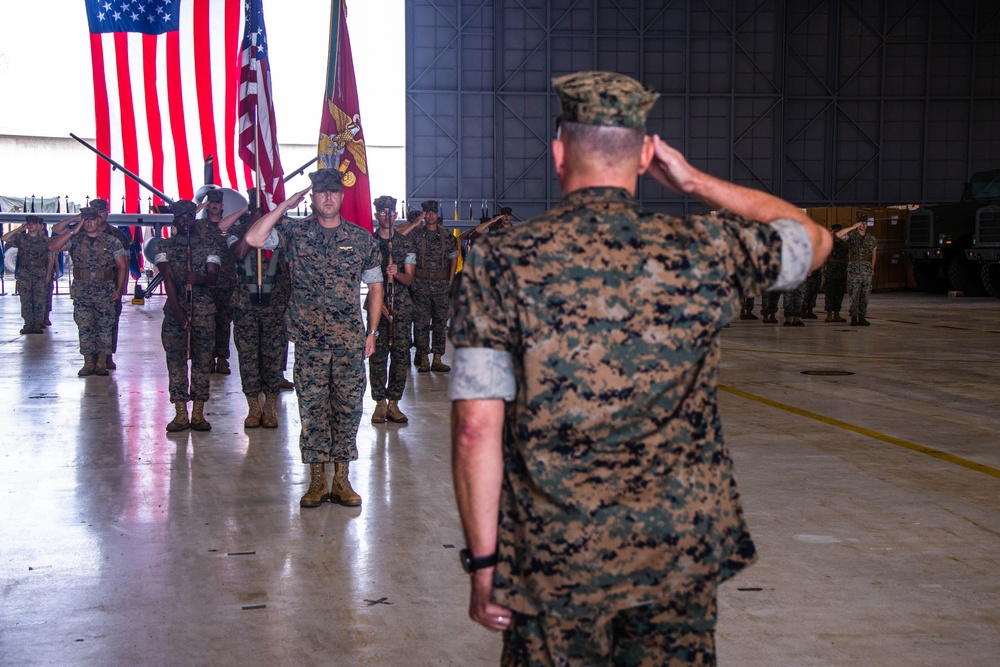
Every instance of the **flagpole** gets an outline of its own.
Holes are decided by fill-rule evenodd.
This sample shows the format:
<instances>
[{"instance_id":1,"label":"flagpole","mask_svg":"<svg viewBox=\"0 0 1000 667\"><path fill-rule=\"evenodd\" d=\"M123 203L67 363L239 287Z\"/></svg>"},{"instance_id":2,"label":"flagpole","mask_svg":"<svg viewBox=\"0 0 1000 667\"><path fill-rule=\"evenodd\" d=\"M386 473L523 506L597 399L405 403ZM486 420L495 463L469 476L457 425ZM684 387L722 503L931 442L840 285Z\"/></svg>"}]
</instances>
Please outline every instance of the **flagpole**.
<instances>
[{"instance_id":1,"label":"flagpole","mask_svg":"<svg viewBox=\"0 0 1000 667\"><path fill-rule=\"evenodd\" d=\"M259 129L258 105L254 104L254 142L255 164L255 210L259 210L261 199L261 177L260 162L259 139L260 134ZM257 247L256 252L257 266L256 279L257 285L258 305L263 306L262 271L262 249Z\"/></svg>"}]
</instances>

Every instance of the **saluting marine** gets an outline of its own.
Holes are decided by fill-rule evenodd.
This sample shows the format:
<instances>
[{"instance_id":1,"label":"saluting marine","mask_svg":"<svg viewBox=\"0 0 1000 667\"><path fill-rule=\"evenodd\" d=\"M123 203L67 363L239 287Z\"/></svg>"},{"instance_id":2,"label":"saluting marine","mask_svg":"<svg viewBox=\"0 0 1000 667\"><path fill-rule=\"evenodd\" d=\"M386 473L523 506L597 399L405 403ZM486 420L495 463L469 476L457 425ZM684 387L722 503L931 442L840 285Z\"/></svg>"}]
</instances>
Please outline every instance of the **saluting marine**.
<instances>
[{"instance_id":1,"label":"saluting marine","mask_svg":"<svg viewBox=\"0 0 1000 667\"><path fill-rule=\"evenodd\" d=\"M98 198L90 201L90 205L98 211L103 226L102 231L113 236L119 240L128 254L132 241L131 236L122 230L108 223L109 209L107 201ZM105 362L108 369L113 370L117 368L112 355L117 352L117 347L120 321L122 310L122 301L120 297L114 304L115 313L112 337L112 354L109 354ZM124 284L127 288L128 277L126 275ZM128 260L128 255L126 255L126 267Z\"/></svg>"},{"instance_id":2,"label":"saluting marine","mask_svg":"<svg viewBox=\"0 0 1000 667\"><path fill-rule=\"evenodd\" d=\"M451 329L455 368L451 382L454 487L467 544L461 559L470 576L470 617L488 629L503 632L502 665L715 664L716 587L752 562L756 552L745 523L730 458L723 439L717 399L720 331L738 314L743 296L797 285L826 258L830 237L796 207L775 197L716 179L694 168L659 137L645 135L646 115L659 95L632 79L616 73L586 72L557 77L552 83L563 106L551 152L564 197L553 209L501 234L489 235L472 245L455 291ZM718 213L676 218L646 210L635 198L638 174L648 173L670 190L691 196Z\"/></svg>"},{"instance_id":3,"label":"saluting marine","mask_svg":"<svg viewBox=\"0 0 1000 667\"><path fill-rule=\"evenodd\" d=\"M221 261L217 253L218 243L199 236L195 219L196 205L189 200L178 200L173 205L175 235L157 242L154 262L163 276L163 283L167 296L161 330L161 341L165 352L169 381L169 398L175 409L175 416L166 426L167 432L178 432L189 428L200 431L211 431L211 424L204 418L204 405L209 399L209 376L215 342L215 305L210 290L218 278ZM187 401L193 401L190 420L187 413ZM187 368L190 358L190 376Z\"/></svg>"},{"instance_id":4,"label":"saluting marine","mask_svg":"<svg viewBox=\"0 0 1000 667\"><path fill-rule=\"evenodd\" d=\"M79 376L108 375L106 361L112 351L115 310L114 303L124 293L128 276L127 263L128 252L118 239L102 231L104 224L96 208L83 206L80 212L81 222L48 242L48 250L55 253L67 248L73 263L73 281L70 292L74 305L74 318L79 329L80 351L84 358L84 365L78 372Z\"/></svg>"},{"instance_id":5,"label":"saluting marine","mask_svg":"<svg viewBox=\"0 0 1000 667\"><path fill-rule=\"evenodd\" d=\"M47 312L47 293L51 288L51 283L46 280L50 256L48 245L49 239L45 232L45 225L42 218L36 215L26 215L24 224L2 235L3 242L18 250L17 289L21 305L21 316L25 322L19 334L42 334Z\"/></svg>"},{"instance_id":6,"label":"saluting marine","mask_svg":"<svg viewBox=\"0 0 1000 667\"><path fill-rule=\"evenodd\" d=\"M848 258L847 269L847 292L850 298L850 326L869 326L870 322L866 319L869 296L872 289L874 270L877 254L877 239L871 234L867 233L868 219L861 219L853 226L836 232L836 236L846 242Z\"/></svg>"},{"instance_id":7,"label":"saluting marine","mask_svg":"<svg viewBox=\"0 0 1000 667\"><path fill-rule=\"evenodd\" d=\"M357 435L363 410L365 383L364 360L374 352L382 312L383 278L378 247L370 233L340 216L343 199L341 173L335 169L322 169L311 174L313 214L302 220L284 222L287 211L299 205L308 190L303 190L262 216L243 236L255 248L273 249L280 243L286 249L292 269L292 289L286 316L288 338L295 343L294 375L301 425L299 444L303 463L309 465L310 485L300 500L300 507L317 507L326 501L348 506L361 506L362 499L349 482L349 463L358 458ZM360 312L360 283L368 284L367 331ZM327 486L325 464L334 463L333 483Z\"/></svg>"}]
</instances>

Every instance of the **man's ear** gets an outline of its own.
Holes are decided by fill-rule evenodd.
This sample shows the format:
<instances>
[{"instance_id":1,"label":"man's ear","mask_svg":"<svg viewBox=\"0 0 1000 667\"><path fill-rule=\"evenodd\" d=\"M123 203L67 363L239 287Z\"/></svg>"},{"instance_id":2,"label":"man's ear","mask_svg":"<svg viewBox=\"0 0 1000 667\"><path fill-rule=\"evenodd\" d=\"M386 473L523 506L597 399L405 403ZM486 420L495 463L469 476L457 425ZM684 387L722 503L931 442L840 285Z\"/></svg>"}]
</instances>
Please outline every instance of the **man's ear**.
<instances>
[{"instance_id":1,"label":"man's ear","mask_svg":"<svg viewBox=\"0 0 1000 667\"><path fill-rule=\"evenodd\" d=\"M561 183L565 167L565 146L560 138L552 139L552 145L551 145L554 164L557 176Z\"/></svg>"},{"instance_id":2,"label":"man's ear","mask_svg":"<svg viewBox=\"0 0 1000 667\"><path fill-rule=\"evenodd\" d=\"M638 174L644 174L649 167L655 154L655 149L652 137L646 135L643 140L643 144L640 156L640 162L638 170Z\"/></svg>"}]
</instances>

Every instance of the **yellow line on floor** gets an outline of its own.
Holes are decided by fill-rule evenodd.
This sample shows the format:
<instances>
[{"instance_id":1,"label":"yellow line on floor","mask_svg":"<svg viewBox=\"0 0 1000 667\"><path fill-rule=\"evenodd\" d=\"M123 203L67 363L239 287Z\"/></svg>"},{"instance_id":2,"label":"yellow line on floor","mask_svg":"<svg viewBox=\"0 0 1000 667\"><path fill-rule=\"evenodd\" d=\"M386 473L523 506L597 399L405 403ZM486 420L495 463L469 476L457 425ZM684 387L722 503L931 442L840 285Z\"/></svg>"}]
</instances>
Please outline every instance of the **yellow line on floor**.
<instances>
[{"instance_id":1,"label":"yellow line on floor","mask_svg":"<svg viewBox=\"0 0 1000 667\"><path fill-rule=\"evenodd\" d=\"M1000 364L1000 359L976 359L972 358L950 359L923 357L891 357L885 356L819 353L810 351L806 352L801 352L781 350L768 350L764 349L731 347L723 345L720 349L724 352L740 352L745 353L790 356L820 357L882 361L902 361L920 363L972 363L989 365Z\"/></svg>"},{"instance_id":2,"label":"yellow line on floor","mask_svg":"<svg viewBox=\"0 0 1000 667\"><path fill-rule=\"evenodd\" d=\"M1000 469L982 464L957 456L875 431L769 399L725 385L719 385L720 390L734 395L848 431L932 457L959 466L994 477L1000 478Z\"/></svg>"}]
</instances>

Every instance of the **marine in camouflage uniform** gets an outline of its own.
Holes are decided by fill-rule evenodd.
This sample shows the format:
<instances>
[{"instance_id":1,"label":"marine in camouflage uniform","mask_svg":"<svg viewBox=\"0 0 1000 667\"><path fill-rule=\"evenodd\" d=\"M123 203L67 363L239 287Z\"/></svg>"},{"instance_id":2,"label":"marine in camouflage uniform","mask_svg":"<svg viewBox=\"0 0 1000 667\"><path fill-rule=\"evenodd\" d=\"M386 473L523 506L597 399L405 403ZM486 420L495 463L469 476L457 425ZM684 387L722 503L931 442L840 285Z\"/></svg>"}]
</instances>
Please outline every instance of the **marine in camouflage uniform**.
<instances>
[{"instance_id":1,"label":"marine in camouflage uniform","mask_svg":"<svg viewBox=\"0 0 1000 667\"><path fill-rule=\"evenodd\" d=\"M81 210L81 223L50 240L48 250L55 253L67 248L73 264L73 281L70 292L74 305L74 319L79 329L80 351L84 358L84 365L77 374L82 377L93 375L108 375L106 360L111 351L114 320L114 301L124 293L127 279L127 251L116 237L103 233L104 224L95 208L84 206Z\"/></svg>"},{"instance_id":2,"label":"marine in camouflage uniform","mask_svg":"<svg viewBox=\"0 0 1000 667\"><path fill-rule=\"evenodd\" d=\"M822 266L820 268L810 273L804 284L804 291L802 307L802 319L818 319L814 312L817 302L817 298L822 282Z\"/></svg>"},{"instance_id":3,"label":"marine in camouflage uniform","mask_svg":"<svg viewBox=\"0 0 1000 667\"><path fill-rule=\"evenodd\" d=\"M157 243L154 262L163 276L163 283L167 296L161 330L161 342L165 352L169 381L169 397L175 408L175 417L165 426L168 432L182 431L188 428L200 431L211 431L211 424L204 418L204 406L210 397L209 377L215 339L215 305L210 290L218 275L221 262L217 254L218 243L199 235L194 217L196 208L194 202L181 200L172 204L176 234ZM192 401L192 412L189 420L187 413L187 401ZM188 283L191 287L190 306L187 294ZM187 352L190 335L190 356ZM190 359L190 376L188 366L189 355Z\"/></svg>"},{"instance_id":4,"label":"marine in camouflage uniform","mask_svg":"<svg viewBox=\"0 0 1000 667\"><path fill-rule=\"evenodd\" d=\"M472 574L471 617L489 629L504 632L503 665L621 665L714 664L715 588L755 558L722 434L716 398L721 330L739 311L742 295L797 285L828 251L830 237L789 203L720 181L692 168L675 149L644 135L645 115L658 95L620 74L587 72L553 80L564 107L552 153L565 197L556 208L507 232L476 241L458 281L452 315L455 373L451 380L454 485L467 542L462 558ZM637 175L646 169L670 190L690 192L719 213L678 219L645 210L634 197Z\"/></svg>"},{"instance_id":5,"label":"marine in camouflage uniform","mask_svg":"<svg viewBox=\"0 0 1000 667\"><path fill-rule=\"evenodd\" d=\"M227 240L234 256L239 282L233 293L233 332L239 359L241 385L248 404L248 414L244 422L245 428L276 428L279 424L276 409L281 384L287 341L285 334L285 316L290 290L287 259L281 246L265 251L251 248L244 238L245 232L264 212L254 205L255 197L251 190L251 203L254 210L247 213L240 223L229 230ZM258 251L262 276L258 287ZM258 399L261 393L265 396L263 409Z\"/></svg>"},{"instance_id":6,"label":"marine in camouflage uniform","mask_svg":"<svg viewBox=\"0 0 1000 667\"><path fill-rule=\"evenodd\" d=\"M385 296L374 353L368 359L371 394L376 403L372 418L372 423L406 423L408 419L398 406L409 374L412 318L412 303L409 290L415 267L416 258L408 237L393 230L396 213L396 200L389 196L382 196L374 200L377 224L374 237L378 245L382 259L381 269L385 278L383 289ZM391 323L392 336L388 335Z\"/></svg>"},{"instance_id":7,"label":"marine in camouflage uniform","mask_svg":"<svg viewBox=\"0 0 1000 667\"><path fill-rule=\"evenodd\" d=\"M301 429L299 442L303 462L309 465L310 485L300 501L300 507L316 507L327 501L357 507L362 500L349 483L349 462L358 459L356 439L361 417L365 382L364 359L374 352L382 305L382 283L381 260L377 244L370 233L340 216L343 199L341 173L335 169L322 169L311 174L313 214L305 219L277 224L305 197L304 189L261 217L243 236L251 246L267 249L281 244L286 249L292 269L292 287L286 318L288 337L295 345L294 377L299 406ZM368 284L368 331L362 321L360 305L360 282ZM325 463L335 463L333 483L328 488L325 473Z\"/></svg>"},{"instance_id":8,"label":"marine in camouflage uniform","mask_svg":"<svg viewBox=\"0 0 1000 667\"><path fill-rule=\"evenodd\" d=\"M847 283L847 246L844 240L836 236L836 232L842 229L842 225L836 224L830 228L834 235L834 244L829 256L822 269L823 273L824 293L824 308L826 312L826 322L833 322L842 323L847 321L840 314Z\"/></svg>"},{"instance_id":9,"label":"marine in camouflage uniform","mask_svg":"<svg viewBox=\"0 0 1000 667\"><path fill-rule=\"evenodd\" d=\"M215 326L212 372L227 375L231 374L231 369L229 364L231 329L233 322L233 293L238 283L235 261L226 238L228 232L220 227L224 211L223 202L224 192L220 187L209 191L206 195L205 216L198 220L199 234L216 245L216 254L221 262L218 279L210 289L211 297L215 306Z\"/></svg>"},{"instance_id":10,"label":"marine in camouflage uniform","mask_svg":"<svg viewBox=\"0 0 1000 667\"><path fill-rule=\"evenodd\" d=\"M872 288L877 249L877 238L866 232L867 220L861 220L851 227L839 231L835 234L846 241L848 259L847 270L847 291L851 299L850 308L851 326L869 326L870 322L866 319L869 296Z\"/></svg>"},{"instance_id":11,"label":"marine in camouflage uniform","mask_svg":"<svg viewBox=\"0 0 1000 667\"><path fill-rule=\"evenodd\" d=\"M51 291L51 282L47 280L47 272L50 256L48 249L48 237L45 232L45 225L41 217L34 215L26 215L24 224L4 234L2 240L11 247L18 249L17 291L19 295L24 326L19 334L42 334L47 312L47 291Z\"/></svg>"},{"instance_id":12,"label":"marine in camouflage uniform","mask_svg":"<svg viewBox=\"0 0 1000 667\"><path fill-rule=\"evenodd\" d=\"M437 201L430 200L422 202L421 207L424 212L424 227L410 232L408 236L416 256L416 267L412 286L414 330L416 348L418 372L447 372L452 369L441 361L446 349L446 343L450 285L457 266L458 250L455 238L440 225L439 206ZM433 365L429 359L430 353L434 355Z\"/></svg>"},{"instance_id":13,"label":"marine in camouflage uniform","mask_svg":"<svg viewBox=\"0 0 1000 667\"><path fill-rule=\"evenodd\" d=\"M102 231L113 236L119 240L128 254L132 241L131 236L119 228L108 223L109 208L107 202L102 199L92 199L90 205L98 211L103 224ZM113 370L117 368L112 355L117 352L117 347L120 321L122 310L122 301L120 297L114 304L115 314L112 338L112 354L109 354L106 360L107 369ZM128 275L124 280L127 287Z\"/></svg>"}]
</instances>

